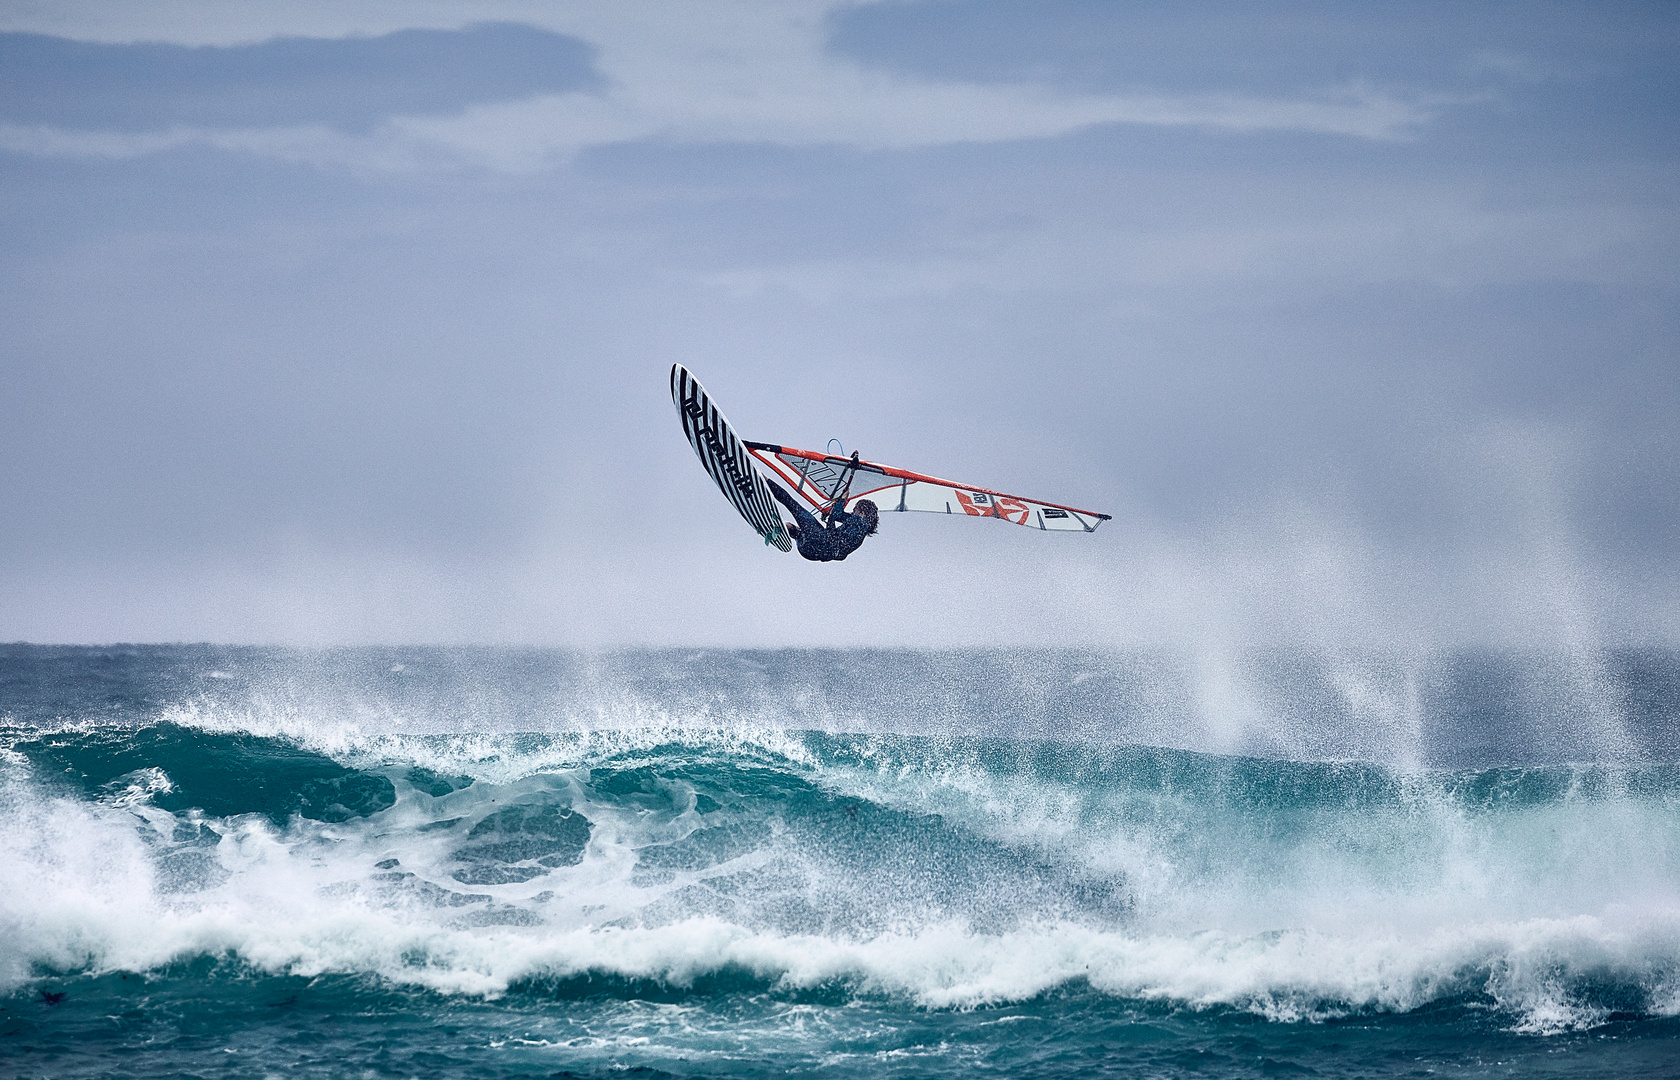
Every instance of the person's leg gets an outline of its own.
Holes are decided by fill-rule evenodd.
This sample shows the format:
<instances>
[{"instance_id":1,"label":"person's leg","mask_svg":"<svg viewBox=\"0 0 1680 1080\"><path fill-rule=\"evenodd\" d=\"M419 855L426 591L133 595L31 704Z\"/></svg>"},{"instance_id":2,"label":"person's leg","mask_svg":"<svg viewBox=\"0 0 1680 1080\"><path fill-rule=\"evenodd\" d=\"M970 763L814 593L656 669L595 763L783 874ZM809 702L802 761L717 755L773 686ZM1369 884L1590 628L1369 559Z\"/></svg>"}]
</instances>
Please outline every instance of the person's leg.
<instances>
[{"instance_id":1,"label":"person's leg","mask_svg":"<svg viewBox=\"0 0 1680 1080\"><path fill-rule=\"evenodd\" d=\"M775 499L791 510L797 513L800 508L798 503L791 494L775 481L766 479L766 483Z\"/></svg>"},{"instance_id":2,"label":"person's leg","mask_svg":"<svg viewBox=\"0 0 1680 1080\"><path fill-rule=\"evenodd\" d=\"M773 481L767 481L774 497L780 502L794 515L797 527L802 532L809 530L813 532L820 531L823 527L813 514L777 483Z\"/></svg>"},{"instance_id":3,"label":"person's leg","mask_svg":"<svg viewBox=\"0 0 1680 1080\"><path fill-rule=\"evenodd\" d=\"M776 482L767 480L773 496L795 516L795 525L789 530L796 542L801 556L812 561L827 561L829 546L827 532L819 520Z\"/></svg>"}]
</instances>

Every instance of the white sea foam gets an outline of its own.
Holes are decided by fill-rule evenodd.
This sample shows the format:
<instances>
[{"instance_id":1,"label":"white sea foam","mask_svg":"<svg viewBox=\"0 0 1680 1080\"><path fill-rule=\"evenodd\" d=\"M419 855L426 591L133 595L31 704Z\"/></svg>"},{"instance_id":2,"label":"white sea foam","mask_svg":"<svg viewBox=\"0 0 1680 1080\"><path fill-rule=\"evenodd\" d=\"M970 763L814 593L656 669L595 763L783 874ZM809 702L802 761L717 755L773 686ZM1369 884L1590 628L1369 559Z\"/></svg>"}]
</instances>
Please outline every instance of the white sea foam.
<instances>
[{"instance_id":1,"label":"white sea foam","mask_svg":"<svg viewBox=\"0 0 1680 1080\"><path fill-rule=\"evenodd\" d=\"M199 817L164 813L147 801L170 781L145 769L90 801L53 795L10 764L0 825L0 979L14 987L38 969L148 972L185 957L231 955L263 971L308 975L355 971L448 993L499 995L525 981L604 976L684 985L733 969L787 991L837 984L945 1009L1019 1000L1081 980L1100 992L1194 1007L1234 1006L1286 1021L1368 1008L1402 1011L1448 995L1486 994L1524 1030L1554 1031L1601 1021L1607 1008L1579 988L1592 980L1637 988L1648 1012L1680 1015L1680 830L1671 801L1613 793L1490 810L1453 798L1442 780L1400 779L1395 796L1363 807L1278 807L1208 801L1204 792L1077 785L952 759L935 768L876 743L836 759L789 732L646 729L531 741L503 736L385 737L350 754L364 764L390 759L479 777L480 783L434 798L398 780L398 803L371 818L333 824L295 819L284 829L255 814L216 820L213 847L182 846L172 830ZM586 781L602 765L667 764L674 739L694 761L710 756L800 776L839 797L940 822L998 848L1124 882L1130 907L1119 921L1017 911L1013 924L985 931L974 917L901 915L888 925L847 924L843 899L869 895L862 868L768 817L758 841L657 881L636 875L639 849L682 840L703 826L691 790L670 781L663 811L593 796ZM450 851L491 808L535 804L573 807L595 824L582 861L518 882L469 886L449 876ZM728 882L735 888L773 888L831 914L830 926L799 931L764 920L745 902L730 916L694 907L690 897ZM1011 904L1007 881L985 903Z\"/></svg>"}]
</instances>

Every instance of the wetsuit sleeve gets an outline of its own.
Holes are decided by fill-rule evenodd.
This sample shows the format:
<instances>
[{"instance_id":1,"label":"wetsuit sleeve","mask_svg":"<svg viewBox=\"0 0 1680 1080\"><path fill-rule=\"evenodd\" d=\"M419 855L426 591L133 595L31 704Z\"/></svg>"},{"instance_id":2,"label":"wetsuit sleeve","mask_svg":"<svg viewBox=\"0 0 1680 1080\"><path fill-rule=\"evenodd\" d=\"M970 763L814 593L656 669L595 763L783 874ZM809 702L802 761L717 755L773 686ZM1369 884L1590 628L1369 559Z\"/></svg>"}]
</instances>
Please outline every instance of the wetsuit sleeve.
<instances>
[{"instance_id":1,"label":"wetsuit sleeve","mask_svg":"<svg viewBox=\"0 0 1680 1080\"><path fill-rule=\"evenodd\" d=\"M851 514L842 510L836 512L831 518L829 527L834 538L837 557L842 559L860 546L868 534L868 523L859 515Z\"/></svg>"}]
</instances>

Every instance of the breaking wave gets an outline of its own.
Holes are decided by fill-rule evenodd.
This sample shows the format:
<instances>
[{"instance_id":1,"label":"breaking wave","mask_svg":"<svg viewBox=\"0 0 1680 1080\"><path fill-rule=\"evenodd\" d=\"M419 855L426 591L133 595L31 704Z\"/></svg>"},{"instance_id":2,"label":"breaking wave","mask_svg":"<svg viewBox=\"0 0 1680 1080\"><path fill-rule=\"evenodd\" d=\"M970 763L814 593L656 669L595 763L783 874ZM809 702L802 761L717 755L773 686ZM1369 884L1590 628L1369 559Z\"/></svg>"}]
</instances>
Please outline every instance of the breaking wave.
<instances>
[{"instance_id":1,"label":"breaking wave","mask_svg":"<svg viewBox=\"0 0 1680 1080\"><path fill-rule=\"evenodd\" d=\"M1287 1021L1470 1002L1510 1030L1548 1032L1680 1012L1680 767L1650 761L1460 769L1278 760L1035 736L948 736L800 731L738 723L545 732L313 734L202 706L142 722L15 724L0 731L0 980L11 991L47 976L153 973L198 960L274 975L358 975L447 995L661 995L683 1001L739 991L964 1009L1075 991L1187 1010L1229 1008Z\"/></svg>"}]
</instances>

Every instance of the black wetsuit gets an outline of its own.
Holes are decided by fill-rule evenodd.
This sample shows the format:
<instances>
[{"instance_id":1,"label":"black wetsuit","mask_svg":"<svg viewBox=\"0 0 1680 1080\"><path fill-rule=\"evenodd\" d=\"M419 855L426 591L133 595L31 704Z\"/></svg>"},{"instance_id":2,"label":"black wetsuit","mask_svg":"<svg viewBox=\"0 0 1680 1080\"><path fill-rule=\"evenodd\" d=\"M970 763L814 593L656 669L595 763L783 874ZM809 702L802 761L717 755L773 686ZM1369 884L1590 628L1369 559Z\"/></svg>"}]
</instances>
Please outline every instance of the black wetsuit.
<instances>
[{"instance_id":1,"label":"black wetsuit","mask_svg":"<svg viewBox=\"0 0 1680 1080\"><path fill-rule=\"evenodd\" d=\"M793 513L797 523L788 530L797 543L799 554L809 561L842 561L860 546L869 533L869 523L860 516L846 511L838 506L829 513L827 526L776 483L770 482L773 495Z\"/></svg>"}]
</instances>

